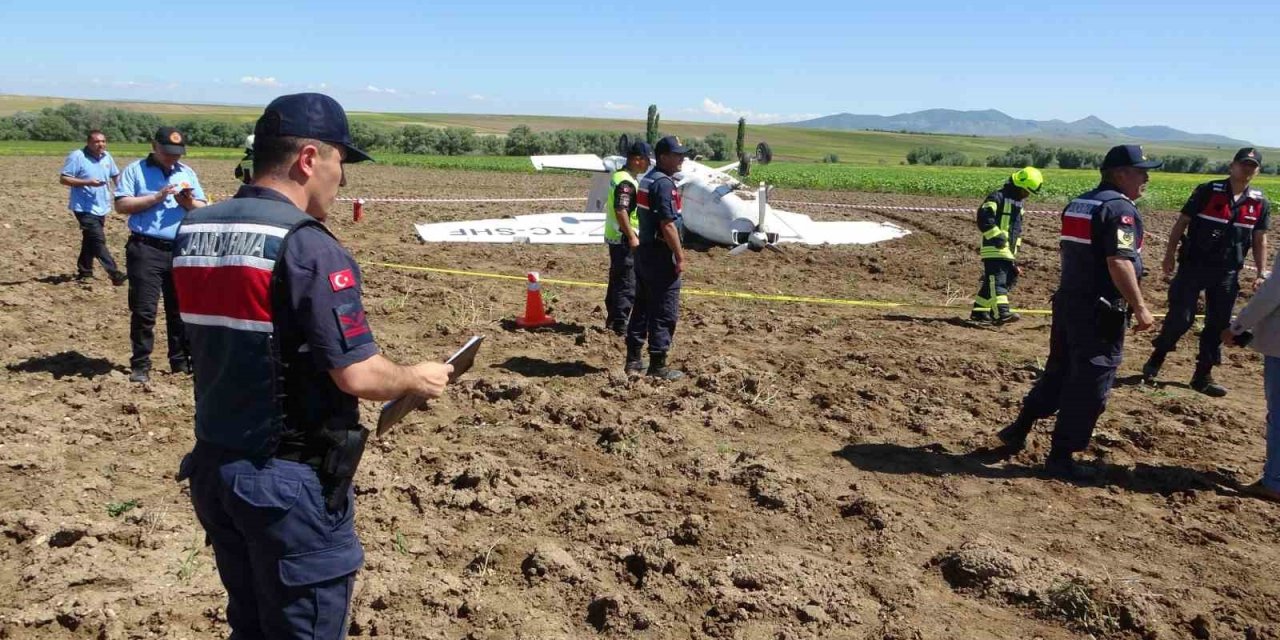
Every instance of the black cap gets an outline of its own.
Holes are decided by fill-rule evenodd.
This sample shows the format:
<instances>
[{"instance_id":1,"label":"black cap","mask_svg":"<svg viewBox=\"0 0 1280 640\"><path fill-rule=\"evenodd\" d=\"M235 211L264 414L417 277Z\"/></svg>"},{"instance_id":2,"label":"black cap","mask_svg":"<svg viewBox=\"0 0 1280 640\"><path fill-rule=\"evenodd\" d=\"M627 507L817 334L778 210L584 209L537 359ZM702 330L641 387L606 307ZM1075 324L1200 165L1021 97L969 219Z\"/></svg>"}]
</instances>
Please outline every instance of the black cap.
<instances>
[{"instance_id":1,"label":"black cap","mask_svg":"<svg viewBox=\"0 0 1280 640\"><path fill-rule=\"evenodd\" d=\"M666 153L685 154L690 150L682 144L677 136L666 136L658 141L655 148L656 154L659 155Z\"/></svg>"},{"instance_id":2,"label":"black cap","mask_svg":"<svg viewBox=\"0 0 1280 640\"><path fill-rule=\"evenodd\" d=\"M1232 160L1236 162L1251 162L1261 167L1262 161L1261 153L1255 148L1249 147L1239 149Z\"/></svg>"},{"instance_id":3,"label":"black cap","mask_svg":"<svg viewBox=\"0 0 1280 640\"><path fill-rule=\"evenodd\" d=\"M159 146L164 153L174 155L185 155L186 151L185 144L185 136L177 129L173 127L165 126L158 128L154 136L154 140Z\"/></svg>"},{"instance_id":4,"label":"black cap","mask_svg":"<svg viewBox=\"0 0 1280 640\"><path fill-rule=\"evenodd\" d=\"M628 152L628 156L642 156L647 158L653 155L653 151L651 146L645 141L641 140L632 143L629 148Z\"/></svg>"},{"instance_id":5,"label":"black cap","mask_svg":"<svg viewBox=\"0 0 1280 640\"><path fill-rule=\"evenodd\" d=\"M339 103L329 96L317 93L300 93L278 97L269 104L255 125L254 132L255 139L286 136L308 138L344 146L347 150L346 163L369 161L373 159L353 144L345 112Z\"/></svg>"},{"instance_id":6,"label":"black cap","mask_svg":"<svg viewBox=\"0 0 1280 640\"><path fill-rule=\"evenodd\" d=\"M1105 156L1101 168L1103 170L1128 166L1146 169L1154 169L1163 166L1163 161L1148 159L1140 145L1118 145L1110 149Z\"/></svg>"}]
</instances>

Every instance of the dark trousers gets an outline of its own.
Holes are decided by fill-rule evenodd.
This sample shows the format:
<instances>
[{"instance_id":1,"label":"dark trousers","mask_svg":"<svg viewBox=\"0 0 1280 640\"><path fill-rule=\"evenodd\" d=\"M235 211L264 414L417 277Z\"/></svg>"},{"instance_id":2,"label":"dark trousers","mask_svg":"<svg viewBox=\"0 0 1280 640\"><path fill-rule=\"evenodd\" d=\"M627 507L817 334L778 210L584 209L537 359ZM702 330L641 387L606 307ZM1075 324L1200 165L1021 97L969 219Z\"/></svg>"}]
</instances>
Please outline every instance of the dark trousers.
<instances>
[{"instance_id":1,"label":"dark trousers","mask_svg":"<svg viewBox=\"0 0 1280 640\"><path fill-rule=\"evenodd\" d=\"M1200 293L1205 292L1205 323L1200 338L1197 362L1202 365L1217 365L1221 363L1221 333L1229 325L1232 313L1239 291L1238 271L1222 267L1204 267L1184 264L1180 265L1170 285L1168 297L1168 313L1153 344L1158 351L1168 352L1174 350L1178 341L1192 326Z\"/></svg>"},{"instance_id":2,"label":"dark trousers","mask_svg":"<svg viewBox=\"0 0 1280 640\"><path fill-rule=\"evenodd\" d=\"M624 243L619 244L607 243L610 260L610 264L605 302L606 310L606 328L621 330L626 327L634 303L636 292L636 281L633 255L628 245Z\"/></svg>"},{"instance_id":3,"label":"dark trousers","mask_svg":"<svg viewBox=\"0 0 1280 640\"><path fill-rule=\"evenodd\" d=\"M75 215L82 233L81 246L77 262L77 274L82 277L92 276L93 270L93 262L96 258L109 275L116 275L119 271L118 267L107 246L104 228L105 217L76 211Z\"/></svg>"},{"instance_id":4,"label":"dark trousers","mask_svg":"<svg viewBox=\"0 0 1280 640\"><path fill-rule=\"evenodd\" d=\"M979 291L974 300L973 310L977 312L990 312L994 314L1007 313L1010 307L1008 295L1015 285L1017 280L1017 270L1014 262L1010 260L998 259L983 259L984 272Z\"/></svg>"},{"instance_id":5,"label":"dark trousers","mask_svg":"<svg viewBox=\"0 0 1280 640\"><path fill-rule=\"evenodd\" d=\"M1053 310L1050 351L1043 374L1024 399L1022 411L1025 417L1036 419L1057 415L1051 443L1054 449L1067 452L1079 452L1087 447L1098 420L1103 412L1120 363L1124 337L1122 329L1117 337L1100 335L1094 308L1081 300L1073 309L1070 303L1054 302Z\"/></svg>"},{"instance_id":6,"label":"dark trousers","mask_svg":"<svg viewBox=\"0 0 1280 640\"><path fill-rule=\"evenodd\" d=\"M168 357L171 365L189 357L172 277L172 245L168 242L133 233L126 245L126 266L128 277L128 301L131 314L130 338L132 345L131 368L136 369L150 369L154 338L154 329L159 300L163 297L168 343Z\"/></svg>"},{"instance_id":7,"label":"dark trousers","mask_svg":"<svg viewBox=\"0 0 1280 640\"><path fill-rule=\"evenodd\" d=\"M626 343L632 347L642 347L647 341L650 353L668 353L678 321L681 280L679 275L675 273L673 257L666 245L654 243L639 246L635 255L635 269L637 284L637 293L627 329Z\"/></svg>"},{"instance_id":8,"label":"dark trousers","mask_svg":"<svg viewBox=\"0 0 1280 640\"><path fill-rule=\"evenodd\" d=\"M218 571L228 595L226 612L232 640L304 639L338 640L346 637L348 614L355 574L363 562L363 551L354 529L354 495L342 512L327 511L321 484L314 469L306 464L272 458L257 462L229 455L202 453L199 446L183 460L179 477L189 477L193 508L212 545Z\"/></svg>"}]
</instances>

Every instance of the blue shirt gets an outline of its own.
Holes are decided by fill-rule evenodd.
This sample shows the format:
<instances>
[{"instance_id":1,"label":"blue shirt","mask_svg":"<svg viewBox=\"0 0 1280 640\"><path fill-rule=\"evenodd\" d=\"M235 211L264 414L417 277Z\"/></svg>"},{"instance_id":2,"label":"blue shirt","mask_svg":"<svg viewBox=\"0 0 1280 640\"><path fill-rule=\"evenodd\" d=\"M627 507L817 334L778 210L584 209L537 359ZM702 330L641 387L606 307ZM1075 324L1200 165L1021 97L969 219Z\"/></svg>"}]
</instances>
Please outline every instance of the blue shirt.
<instances>
[{"instance_id":1,"label":"blue shirt","mask_svg":"<svg viewBox=\"0 0 1280 640\"><path fill-rule=\"evenodd\" d=\"M101 157L95 158L82 148L68 154L60 175L89 180L101 180L107 183L100 187L80 186L69 188L69 197L68 210L77 213L87 213L97 216L105 216L111 212L110 181L121 173L109 152L105 152Z\"/></svg>"},{"instance_id":2,"label":"blue shirt","mask_svg":"<svg viewBox=\"0 0 1280 640\"><path fill-rule=\"evenodd\" d=\"M191 187L195 199L208 202L194 170L180 162L176 163L172 171L167 171L150 155L127 166L121 175L115 195L117 199L125 197L148 196L156 193L170 183L180 188ZM169 195L163 202L129 216L128 227L132 232L164 240L173 240L186 211L178 204L174 195Z\"/></svg>"}]
</instances>

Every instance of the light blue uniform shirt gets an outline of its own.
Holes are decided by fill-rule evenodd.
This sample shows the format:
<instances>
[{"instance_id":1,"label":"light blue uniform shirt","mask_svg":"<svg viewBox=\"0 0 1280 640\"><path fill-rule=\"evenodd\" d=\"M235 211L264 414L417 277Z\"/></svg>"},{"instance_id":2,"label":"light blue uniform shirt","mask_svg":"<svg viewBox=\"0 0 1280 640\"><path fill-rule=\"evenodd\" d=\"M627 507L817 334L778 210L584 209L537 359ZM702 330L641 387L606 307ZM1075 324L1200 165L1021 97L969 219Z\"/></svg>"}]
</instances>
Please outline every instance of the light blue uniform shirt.
<instances>
[{"instance_id":1,"label":"light blue uniform shirt","mask_svg":"<svg viewBox=\"0 0 1280 640\"><path fill-rule=\"evenodd\" d=\"M184 185L192 188L195 199L208 202L194 170L180 162L175 165L172 172L166 172L163 167L150 156L127 166L121 175L116 192L116 198L153 195L169 184L177 185L181 189ZM170 195L161 203L129 216L128 227L132 232L164 240L173 240L186 211L178 204L174 195Z\"/></svg>"},{"instance_id":2,"label":"light blue uniform shirt","mask_svg":"<svg viewBox=\"0 0 1280 640\"><path fill-rule=\"evenodd\" d=\"M69 188L68 210L77 213L87 213L101 217L110 213L112 208L111 202L110 183L111 179L121 174L110 152L106 152L99 158L92 157L82 148L68 154L60 175L89 180L102 180L108 184L100 187L81 186Z\"/></svg>"}]
</instances>

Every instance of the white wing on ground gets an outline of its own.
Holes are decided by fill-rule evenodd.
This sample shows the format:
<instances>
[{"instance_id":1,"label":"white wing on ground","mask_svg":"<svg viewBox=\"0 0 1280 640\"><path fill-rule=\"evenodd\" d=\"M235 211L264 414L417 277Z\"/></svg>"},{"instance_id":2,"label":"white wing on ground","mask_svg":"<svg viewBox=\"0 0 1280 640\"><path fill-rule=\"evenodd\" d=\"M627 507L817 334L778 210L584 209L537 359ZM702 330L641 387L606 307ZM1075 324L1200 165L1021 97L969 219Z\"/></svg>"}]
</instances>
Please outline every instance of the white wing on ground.
<instances>
[{"instance_id":1,"label":"white wing on ground","mask_svg":"<svg viewBox=\"0 0 1280 640\"><path fill-rule=\"evenodd\" d=\"M554 244L597 244L603 242L604 224L605 217L603 213L544 213L518 216L510 218L424 224L415 224L419 236L426 242L519 243Z\"/></svg>"},{"instance_id":2,"label":"white wing on ground","mask_svg":"<svg viewBox=\"0 0 1280 640\"><path fill-rule=\"evenodd\" d=\"M551 169L565 169L600 172L604 172L608 170L602 157L592 154L572 154L568 155L529 156L536 170Z\"/></svg>"},{"instance_id":3,"label":"white wing on ground","mask_svg":"<svg viewBox=\"0 0 1280 640\"><path fill-rule=\"evenodd\" d=\"M820 222L812 220L811 216L770 208L766 225L770 232L779 233L779 243L798 243L811 245L830 244L871 244L906 236L910 231L889 223L869 221L842 221Z\"/></svg>"}]
</instances>

